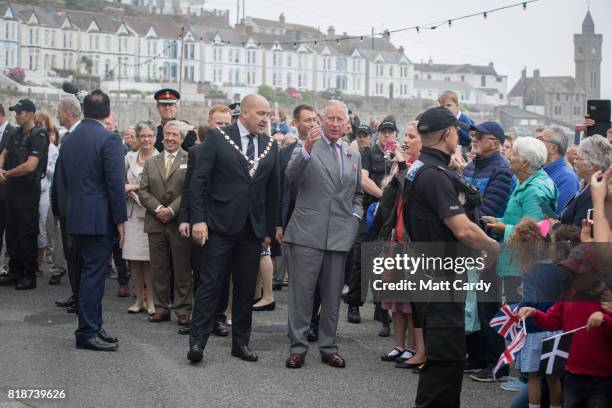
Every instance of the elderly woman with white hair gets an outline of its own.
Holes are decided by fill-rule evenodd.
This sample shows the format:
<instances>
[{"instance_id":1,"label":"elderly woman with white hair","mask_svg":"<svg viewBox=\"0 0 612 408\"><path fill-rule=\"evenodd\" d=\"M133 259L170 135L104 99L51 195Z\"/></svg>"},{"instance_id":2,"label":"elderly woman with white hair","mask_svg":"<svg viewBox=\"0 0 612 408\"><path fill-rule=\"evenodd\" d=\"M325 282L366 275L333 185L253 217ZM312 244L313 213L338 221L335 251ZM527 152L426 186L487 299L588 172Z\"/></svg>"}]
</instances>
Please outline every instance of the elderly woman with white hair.
<instances>
[{"instance_id":1,"label":"elderly woman with white hair","mask_svg":"<svg viewBox=\"0 0 612 408\"><path fill-rule=\"evenodd\" d=\"M572 224L581 228L582 219L586 219L588 210L593 208L593 204L590 185L592 176L598 171L605 172L612 164L612 144L604 137L600 135L593 135L582 140L578 148L575 163L576 170L582 182L580 191L569 201L560 214L560 222L563 224Z\"/></svg>"},{"instance_id":2,"label":"elderly woman with white hair","mask_svg":"<svg viewBox=\"0 0 612 408\"><path fill-rule=\"evenodd\" d=\"M510 169L518 179L518 184L510 196L506 210L502 218L497 218L486 216L482 217L490 231L497 235L502 242L506 242L511 235L515 226L526 216L540 222L546 216L554 216L558 195L557 188L552 180L543 169L548 154L545 144L536 138L528 137L521 137L514 142L510 158ZM502 276L520 276L520 272L512 263L503 252L499 259L498 274ZM506 296L515 294L510 290L506 290Z\"/></svg>"}]
</instances>

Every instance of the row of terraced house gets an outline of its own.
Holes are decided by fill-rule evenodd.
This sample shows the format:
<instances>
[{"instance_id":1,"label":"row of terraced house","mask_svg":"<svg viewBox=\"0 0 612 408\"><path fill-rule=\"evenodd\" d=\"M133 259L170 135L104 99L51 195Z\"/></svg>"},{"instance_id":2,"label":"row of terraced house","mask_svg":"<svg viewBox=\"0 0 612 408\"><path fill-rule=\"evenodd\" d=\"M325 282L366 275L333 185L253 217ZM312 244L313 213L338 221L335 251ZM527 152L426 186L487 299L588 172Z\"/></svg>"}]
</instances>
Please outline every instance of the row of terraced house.
<instances>
[{"instance_id":1,"label":"row of terraced house","mask_svg":"<svg viewBox=\"0 0 612 408\"><path fill-rule=\"evenodd\" d=\"M350 95L406 99L411 98L433 99L445 89L457 90L462 103L488 105L506 105L507 77L497 73L492 63L486 66L433 64L433 62L415 64L406 56L403 47L396 47L386 38L361 38L343 39L348 33L336 33L332 26L325 33L316 28L287 22L282 13L277 21L248 17L232 27L229 23L229 11L210 10L198 16L127 15L119 9L109 9L102 13L57 9L52 7L8 3L0 5L0 68L22 67L26 72L26 77L32 80L52 77L55 70L81 70L85 56L89 64L88 73L110 83L122 80L124 89L130 86L141 88L148 84L153 87L160 82L178 82L181 66L183 83L211 84L229 95L239 96L255 91L262 83L280 89L294 88L301 91L317 91L338 90Z\"/></svg>"}]
</instances>

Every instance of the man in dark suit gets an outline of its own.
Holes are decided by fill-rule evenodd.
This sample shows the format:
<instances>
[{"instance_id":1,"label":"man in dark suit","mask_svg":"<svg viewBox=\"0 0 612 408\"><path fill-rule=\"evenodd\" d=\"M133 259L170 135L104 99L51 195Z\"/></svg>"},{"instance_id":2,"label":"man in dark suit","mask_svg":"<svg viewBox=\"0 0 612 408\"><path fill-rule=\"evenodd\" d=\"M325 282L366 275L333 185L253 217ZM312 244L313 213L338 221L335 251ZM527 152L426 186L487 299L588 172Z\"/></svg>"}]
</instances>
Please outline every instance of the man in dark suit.
<instances>
[{"instance_id":1,"label":"man in dark suit","mask_svg":"<svg viewBox=\"0 0 612 408\"><path fill-rule=\"evenodd\" d=\"M180 99L180 93L173 89L169 88L165 88L158 91L154 94L154 98L157 102L157 109L160 116L160 123L157 128L155 147L159 152L163 152L164 148L163 144L164 134L163 130L166 123L170 121L176 120L177 108L176 104ZM190 148L196 144L197 135L193 130L189 130L180 147L185 151L188 152Z\"/></svg>"},{"instance_id":2,"label":"man in dark suit","mask_svg":"<svg viewBox=\"0 0 612 408\"><path fill-rule=\"evenodd\" d=\"M193 172L203 148L205 144L202 143L191 148L188 153L188 160L186 176L181 198L181 205L179 213L179 232L183 237L188 238L191 236L191 215L190 184ZM228 336L229 332L226 325L226 313L229 297L229 274L225 280L225 285L221 290L221 297L217 306L217 310L213 327L213 333L218 336L223 337ZM199 284L199 276L203 261L203 247L193 242L191 253L191 262L193 274L193 284L194 298ZM214 106L209 113L208 127L216 127L220 124L226 127L231 119L228 111L222 111L212 112ZM188 335L191 333L190 327L182 327L178 329L179 334ZM219 123L214 119L218 119L221 123Z\"/></svg>"},{"instance_id":3,"label":"man in dark suit","mask_svg":"<svg viewBox=\"0 0 612 408\"><path fill-rule=\"evenodd\" d=\"M8 139L17 131L8 121L5 110L2 104L0 104L0 155L3 151ZM0 254L3 247L3 240L5 229L5 224L6 220L5 216L6 210L6 184L0 184ZM0 270L0 276L7 274L7 271L2 267Z\"/></svg>"},{"instance_id":4,"label":"man in dark suit","mask_svg":"<svg viewBox=\"0 0 612 408\"><path fill-rule=\"evenodd\" d=\"M110 98L99 89L84 98L83 107L85 119L63 143L58 160L63 178L63 187L66 191L67 231L73 237L74 251L78 254L80 266L80 279L77 303L78 313L78 328L75 332L77 348L95 350L110 351L118 349L118 340L107 334L102 327L102 301L108 261L111 256L115 229L119 234L121 247L124 239L124 224L127 219L127 212L124 187L126 178L122 142L118 135L105 129L101 121L110 115Z\"/></svg>"},{"instance_id":5,"label":"man in dark suit","mask_svg":"<svg viewBox=\"0 0 612 408\"><path fill-rule=\"evenodd\" d=\"M192 234L196 243L203 245L204 261L200 274L200 283L197 291L193 313L188 359L195 363L201 361L212 326L223 283L230 270L228 263L232 262L233 304L232 355L247 361L257 361L258 357L248 348L252 319L252 302L261 250L269 245L279 222L279 183L278 150L275 142L263 132L269 122L270 106L266 99L258 95L248 95L242 100L240 117L236 124L209 130L191 180L190 191Z\"/></svg>"}]
</instances>

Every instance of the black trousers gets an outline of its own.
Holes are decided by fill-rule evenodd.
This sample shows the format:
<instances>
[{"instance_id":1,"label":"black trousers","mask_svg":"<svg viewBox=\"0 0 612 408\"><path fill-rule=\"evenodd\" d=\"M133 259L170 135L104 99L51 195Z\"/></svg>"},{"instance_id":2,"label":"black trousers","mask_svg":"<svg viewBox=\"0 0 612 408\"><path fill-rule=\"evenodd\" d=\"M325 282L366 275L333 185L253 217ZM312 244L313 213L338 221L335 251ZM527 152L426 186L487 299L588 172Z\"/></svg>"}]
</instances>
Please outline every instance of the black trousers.
<instances>
[{"instance_id":1,"label":"black trousers","mask_svg":"<svg viewBox=\"0 0 612 408\"><path fill-rule=\"evenodd\" d=\"M468 356L468 360L474 363L479 364L487 368L493 368L497 362L499 357L505 349L505 345L504 338L500 336L494 329L490 327L489 323L498 311L501 305L495 302L477 302L478 312L481 329L477 332L471 334L467 336Z\"/></svg>"},{"instance_id":2,"label":"black trousers","mask_svg":"<svg viewBox=\"0 0 612 408\"><path fill-rule=\"evenodd\" d=\"M194 243L192 246L191 255L192 272L193 282L193 288L194 300L199 286L201 269L203 264L204 251L202 247ZM225 286L221 290L221 296L216 311L215 322L226 322L226 312L229 300L229 284L230 274L227 274L225 281Z\"/></svg>"},{"instance_id":3,"label":"black trousers","mask_svg":"<svg viewBox=\"0 0 612 408\"><path fill-rule=\"evenodd\" d=\"M428 327L424 328L425 347L427 361L419 377L415 407L420 408L460 408L460 399L465 361L465 336L463 327Z\"/></svg>"},{"instance_id":4,"label":"black trousers","mask_svg":"<svg viewBox=\"0 0 612 408\"><path fill-rule=\"evenodd\" d=\"M37 239L39 231L39 215L38 208L34 209L29 208L25 209L14 209L17 205L13 203L13 205L9 205L6 214L6 231L7 251L10 255L9 262L9 273L15 278L17 282L25 278L36 279L37 263Z\"/></svg>"},{"instance_id":5,"label":"black trousers","mask_svg":"<svg viewBox=\"0 0 612 408\"><path fill-rule=\"evenodd\" d=\"M74 247L73 237L67 233L67 221L65 217L61 216L60 215L59 220L61 236L64 254L66 261L67 272L73 296L75 297L75 301L78 301L78 296L80 280L80 264L78 256L73 249Z\"/></svg>"},{"instance_id":6,"label":"black trousers","mask_svg":"<svg viewBox=\"0 0 612 408\"><path fill-rule=\"evenodd\" d=\"M4 237L6 222L6 201L4 197L0 197L0 253L2 252ZM5 187L0 187L0 188L4 188Z\"/></svg>"},{"instance_id":7,"label":"black trousers","mask_svg":"<svg viewBox=\"0 0 612 408\"><path fill-rule=\"evenodd\" d=\"M368 240L368 231L367 222L364 215L364 219L360 222L359 231L351 252L348 256L352 259L351 270L349 281L349 290L345 302L351 306L363 306L362 297L362 290L365 290L365 294L367 295L367 286L369 282L365 282L366 287L362 288L361 252L361 243Z\"/></svg>"},{"instance_id":8,"label":"black trousers","mask_svg":"<svg viewBox=\"0 0 612 408\"><path fill-rule=\"evenodd\" d=\"M255 289L261 251L261 239L257 238L253 230L250 220L247 220L241 232L237 235L227 236L209 229L209 239L203 247L203 263L200 274L200 280L196 294L192 315L192 322L190 340L190 347L197 344L205 347L210 335L227 277L231 272L233 285L232 324L232 342L234 347L248 345L250 339L252 320L252 310L253 294Z\"/></svg>"}]
</instances>

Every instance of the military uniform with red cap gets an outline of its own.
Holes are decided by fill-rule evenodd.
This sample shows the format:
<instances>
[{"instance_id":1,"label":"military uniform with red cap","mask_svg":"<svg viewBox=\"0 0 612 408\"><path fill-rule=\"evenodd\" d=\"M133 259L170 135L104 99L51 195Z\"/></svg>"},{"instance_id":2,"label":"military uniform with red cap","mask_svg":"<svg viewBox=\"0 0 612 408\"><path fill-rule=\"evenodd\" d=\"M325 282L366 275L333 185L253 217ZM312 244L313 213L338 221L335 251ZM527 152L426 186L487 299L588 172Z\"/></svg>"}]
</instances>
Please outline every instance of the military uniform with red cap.
<instances>
[{"instance_id":1,"label":"military uniform with red cap","mask_svg":"<svg viewBox=\"0 0 612 408\"><path fill-rule=\"evenodd\" d=\"M168 104L175 105L180 99L180 92L170 88L165 88L158 91L154 94L154 98L157 102L158 106ZM157 126L156 135L155 148L160 152L164 151L163 142L163 128L166 122L170 120L177 120L173 118L166 121L162 119L160 124ZM190 147L194 146L197 138L196 134L193 130L189 130L181 146L183 150L188 151Z\"/></svg>"}]
</instances>

